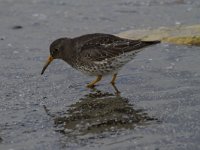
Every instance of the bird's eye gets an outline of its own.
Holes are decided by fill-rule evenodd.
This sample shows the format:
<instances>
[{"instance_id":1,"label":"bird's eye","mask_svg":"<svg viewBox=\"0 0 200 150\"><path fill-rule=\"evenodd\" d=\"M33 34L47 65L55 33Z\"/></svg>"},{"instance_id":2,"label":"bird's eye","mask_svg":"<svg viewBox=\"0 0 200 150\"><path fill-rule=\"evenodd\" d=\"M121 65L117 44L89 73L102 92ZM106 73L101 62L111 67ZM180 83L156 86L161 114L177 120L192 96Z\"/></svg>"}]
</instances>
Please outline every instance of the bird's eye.
<instances>
[{"instance_id":1,"label":"bird's eye","mask_svg":"<svg viewBox=\"0 0 200 150\"><path fill-rule=\"evenodd\" d=\"M52 56L56 55L59 50L58 48L54 48L56 49L52 49L50 52Z\"/></svg>"},{"instance_id":2,"label":"bird's eye","mask_svg":"<svg viewBox=\"0 0 200 150\"><path fill-rule=\"evenodd\" d=\"M52 55L58 54L56 53L60 50L57 48L52 51Z\"/></svg>"}]
</instances>

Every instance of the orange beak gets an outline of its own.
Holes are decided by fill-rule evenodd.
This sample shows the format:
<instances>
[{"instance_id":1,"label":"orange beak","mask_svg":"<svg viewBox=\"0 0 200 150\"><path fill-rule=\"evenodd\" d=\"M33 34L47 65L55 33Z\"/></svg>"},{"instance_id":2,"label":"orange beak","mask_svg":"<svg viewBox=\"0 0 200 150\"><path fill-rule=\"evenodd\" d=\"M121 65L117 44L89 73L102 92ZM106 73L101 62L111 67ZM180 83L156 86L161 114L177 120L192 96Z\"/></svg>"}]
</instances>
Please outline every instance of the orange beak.
<instances>
[{"instance_id":1,"label":"orange beak","mask_svg":"<svg viewBox=\"0 0 200 150\"><path fill-rule=\"evenodd\" d=\"M49 56L48 59L43 68L41 74L42 75L48 66L53 60L54 58L51 56Z\"/></svg>"}]
</instances>

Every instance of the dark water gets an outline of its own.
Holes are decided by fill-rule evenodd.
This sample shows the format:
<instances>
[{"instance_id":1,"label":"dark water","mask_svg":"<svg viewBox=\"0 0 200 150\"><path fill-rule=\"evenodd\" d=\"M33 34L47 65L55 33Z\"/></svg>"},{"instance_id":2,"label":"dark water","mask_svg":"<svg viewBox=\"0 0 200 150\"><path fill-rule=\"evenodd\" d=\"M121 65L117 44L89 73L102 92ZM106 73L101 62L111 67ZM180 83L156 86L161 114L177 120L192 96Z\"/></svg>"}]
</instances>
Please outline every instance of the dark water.
<instances>
[{"instance_id":1,"label":"dark water","mask_svg":"<svg viewBox=\"0 0 200 150\"><path fill-rule=\"evenodd\" d=\"M87 33L102 32L114 34L131 29L147 28L185 24L198 24L200 20L200 2L196 0L162 0L136 1L104 0L100 1L94 0L61 1L45 0L17 0L0 0L0 7L0 113L0 150L46 150L75 149L143 149L153 150L158 149L195 150L200 149L200 85L200 54L199 47L192 47L162 44L147 48L137 55L135 59L124 67L119 74L116 86L121 91L121 95L116 95L114 89L109 83L111 77L105 77L96 90L89 90L83 86L93 79L74 70L61 61L56 61L50 65L44 76L40 76L41 69L49 53L48 48L53 39L64 36L75 36Z\"/></svg>"}]
</instances>

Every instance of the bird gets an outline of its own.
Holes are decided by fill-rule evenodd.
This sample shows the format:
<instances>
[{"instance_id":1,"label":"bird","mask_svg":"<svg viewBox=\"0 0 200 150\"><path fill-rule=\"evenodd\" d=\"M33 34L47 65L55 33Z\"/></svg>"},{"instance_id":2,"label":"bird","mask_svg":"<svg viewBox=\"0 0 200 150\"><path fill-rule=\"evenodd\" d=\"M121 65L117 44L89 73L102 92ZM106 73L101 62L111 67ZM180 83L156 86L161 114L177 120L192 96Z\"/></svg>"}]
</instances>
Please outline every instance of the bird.
<instances>
[{"instance_id":1,"label":"bird","mask_svg":"<svg viewBox=\"0 0 200 150\"><path fill-rule=\"evenodd\" d=\"M97 82L101 80L103 76L112 75L112 79L110 83L114 86L117 76L118 72L123 66L134 58L136 54L142 50L146 47L160 43L160 41L158 40L153 41L133 40L119 37L115 35L102 33L93 33L91 34L87 34L77 37L73 38L63 37L58 39L54 41L50 44L50 54L42 70L41 75L42 75L51 62L55 59L59 59L63 60L67 63L72 67L87 75L92 76L96 76L96 79L90 82L86 87L93 88Z\"/></svg>"}]
</instances>

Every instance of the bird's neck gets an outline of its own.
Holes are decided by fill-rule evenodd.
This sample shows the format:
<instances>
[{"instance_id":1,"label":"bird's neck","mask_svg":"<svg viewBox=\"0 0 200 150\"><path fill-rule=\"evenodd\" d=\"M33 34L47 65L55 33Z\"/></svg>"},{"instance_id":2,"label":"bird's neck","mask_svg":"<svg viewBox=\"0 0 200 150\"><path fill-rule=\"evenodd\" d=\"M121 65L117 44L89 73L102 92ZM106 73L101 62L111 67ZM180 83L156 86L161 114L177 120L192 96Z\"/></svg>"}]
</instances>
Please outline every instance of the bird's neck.
<instances>
[{"instance_id":1,"label":"bird's neck","mask_svg":"<svg viewBox=\"0 0 200 150\"><path fill-rule=\"evenodd\" d=\"M74 55L75 53L74 49L74 45L73 40L68 40L66 45L65 43L65 47L64 47L62 60L63 60L68 63L68 64L72 66L73 65L74 57L75 59Z\"/></svg>"}]
</instances>

